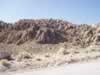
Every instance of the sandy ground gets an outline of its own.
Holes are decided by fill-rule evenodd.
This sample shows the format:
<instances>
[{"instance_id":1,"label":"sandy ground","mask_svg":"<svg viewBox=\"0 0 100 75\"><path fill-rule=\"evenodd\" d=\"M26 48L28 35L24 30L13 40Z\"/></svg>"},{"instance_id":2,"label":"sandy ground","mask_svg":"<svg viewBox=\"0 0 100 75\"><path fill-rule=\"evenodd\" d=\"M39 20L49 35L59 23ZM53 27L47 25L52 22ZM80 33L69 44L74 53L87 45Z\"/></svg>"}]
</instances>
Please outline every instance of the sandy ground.
<instances>
[{"instance_id":1,"label":"sandy ground","mask_svg":"<svg viewBox=\"0 0 100 75\"><path fill-rule=\"evenodd\" d=\"M78 63L87 62L98 61L96 60L100 61L100 47L95 46L91 46L87 48L73 48L67 49L64 47L62 47L60 46L57 51L58 52L54 52L52 49L48 50L48 52L43 51L42 53L42 50L40 54L39 52L36 53L32 52L35 54L26 53L28 52L23 52L16 57L15 56L15 60L9 61L1 60L0 63L0 73L3 72L5 73L6 71L9 72L14 72L23 70L25 71L34 69L36 70L38 69L58 66L61 66L65 64L71 65L69 64ZM43 49L45 49L44 47Z\"/></svg>"},{"instance_id":2,"label":"sandy ground","mask_svg":"<svg viewBox=\"0 0 100 75\"><path fill-rule=\"evenodd\" d=\"M5 25L3 26L1 26L0 33L0 53L1 57L0 62L0 75L9 75L41 75L39 74L46 75L67 75L65 74L71 75L75 74L80 75L84 74L89 75L89 73L97 75L96 73L99 72L99 63L85 64L76 64L74 63L89 62L95 60L95 61L98 60L100 61L100 28L98 27L99 26L91 28L93 27L87 25L75 26L71 23L59 20L50 20L50 23L49 20L22 20L18 22L15 22L19 24L14 26L13 25L9 26L5 26L6 23L2 23ZM14 60L8 60L8 56L9 57ZM56 43L57 41L57 45L52 43ZM1 53L3 50L4 54ZM48 26L51 24L53 26ZM34 25L36 24L37 26ZM7 54L4 53L6 52ZM67 64L69 65L64 65ZM24 29L23 27L24 25Z\"/></svg>"},{"instance_id":3,"label":"sandy ground","mask_svg":"<svg viewBox=\"0 0 100 75\"><path fill-rule=\"evenodd\" d=\"M13 72L9 73L1 74L0 75L100 75L100 62L95 62L91 63L83 63L79 64L81 63L66 65L66 64L62 66L58 67L50 68L39 70L33 70L22 72Z\"/></svg>"}]
</instances>

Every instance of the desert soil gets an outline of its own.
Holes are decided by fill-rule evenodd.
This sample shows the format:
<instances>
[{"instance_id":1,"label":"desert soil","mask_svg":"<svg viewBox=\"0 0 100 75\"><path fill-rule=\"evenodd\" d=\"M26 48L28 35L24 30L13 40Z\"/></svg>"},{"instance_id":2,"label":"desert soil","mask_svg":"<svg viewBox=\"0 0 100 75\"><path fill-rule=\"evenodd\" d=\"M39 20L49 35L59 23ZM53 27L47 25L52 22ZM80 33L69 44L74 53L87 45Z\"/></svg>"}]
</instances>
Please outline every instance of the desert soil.
<instances>
[{"instance_id":1,"label":"desert soil","mask_svg":"<svg viewBox=\"0 0 100 75\"><path fill-rule=\"evenodd\" d=\"M5 46L8 47L7 50L11 47L15 49L17 48L18 49L17 51L15 50L14 52L11 50L8 51L10 52L14 55L12 55L14 60L8 61L1 60L0 66L1 64L0 71L1 72L6 72L4 71L9 72L10 70L10 72L22 70L25 69L23 70L35 69L33 70L38 69L45 68L49 67L60 66L64 64L80 63L81 62L88 62L96 60L96 61L99 60L100 60L100 48L97 46L90 46L86 48L79 48L75 47L71 48L66 48L65 44L63 43L55 45L49 44L49 47L48 44L44 45L39 45L39 44L33 47L33 45L36 43L31 42L29 45L30 46L28 46L27 42L25 47L25 44L17 47L17 46L10 45L8 46L9 45ZM1 47L4 48L6 47Z\"/></svg>"},{"instance_id":2,"label":"desert soil","mask_svg":"<svg viewBox=\"0 0 100 75\"><path fill-rule=\"evenodd\" d=\"M40 74L45 75L68 75L66 74L71 75L100 75L100 64L99 66L100 62L93 62L91 63L83 63L79 64L81 63L66 65L68 64L63 65L59 67L50 67L46 69L36 70L31 70L33 69L25 71L14 72L0 73L0 75L42 75Z\"/></svg>"},{"instance_id":3,"label":"desert soil","mask_svg":"<svg viewBox=\"0 0 100 75\"><path fill-rule=\"evenodd\" d=\"M36 20L32 19L22 19L24 20L20 20L14 23L6 23L2 21L0 21L0 73L3 72L15 72L21 70L27 70L32 69L36 70L37 69L41 69L49 67L60 66L65 64L69 64L81 62L89 62L95 60L100 60L100 25L94 25L81 24L79 25L75 24L65 21L61 20L49 19L40 19Z\"/></svg>"}]
</instances>

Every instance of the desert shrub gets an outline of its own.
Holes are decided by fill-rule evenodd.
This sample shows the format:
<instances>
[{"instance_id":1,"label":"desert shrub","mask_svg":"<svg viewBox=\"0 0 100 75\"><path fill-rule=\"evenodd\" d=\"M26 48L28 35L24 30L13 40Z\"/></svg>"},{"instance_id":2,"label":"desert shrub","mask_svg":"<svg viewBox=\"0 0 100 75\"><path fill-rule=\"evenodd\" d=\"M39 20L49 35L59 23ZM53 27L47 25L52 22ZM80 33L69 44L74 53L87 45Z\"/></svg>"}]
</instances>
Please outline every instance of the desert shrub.
<instances>
[{"instance_id":1,"label":"desert shrub","mask_svg":"<svg viewBox=\"0 0 100 75\"><path fill-rule=\"evenodd\" d=\"M0 60L0 64L8 68L11 66L11 65L8 60Z\"/></svg>"},{"instance_id":2,"label":"desert shrub","mask_svg":"<svg viewBox=\"0 0 100 75\"><path fill-rule=\"evenodd\" d=\"M31 59L32 57L32 55L30 53L26 52L22 52L18 54L16 58L18 60L16 61L21 61L25 59Z\"/></svg>"},{"instance_id":3,"label":"desert shrub","mask_svg":"<svg viewBox=\"0 0 100 75\"><path fill-rule=\"evenodd\" d=\"M71 53L65 50L63 51L63 55L67 55Z\"/></svg>"},{"instance_id":4,"label":"desert shrub","mask_svg":"<svg viewBox=\"0 0 100 75\"><path fill-rule=\"evenodd\" d=\"M46 54L45 57L48 58L51 56L48 54Z\"/></svg>"},{"instance_id":5,"label":"desert shrub","mask_svg":"<svg viewBox=\"0 0 100 75\"><path fill-rule=\"evenodd\" d=\"M36 61L42 61L42 59L40 58L36 58Z\"/></svg>"}]
</instances>

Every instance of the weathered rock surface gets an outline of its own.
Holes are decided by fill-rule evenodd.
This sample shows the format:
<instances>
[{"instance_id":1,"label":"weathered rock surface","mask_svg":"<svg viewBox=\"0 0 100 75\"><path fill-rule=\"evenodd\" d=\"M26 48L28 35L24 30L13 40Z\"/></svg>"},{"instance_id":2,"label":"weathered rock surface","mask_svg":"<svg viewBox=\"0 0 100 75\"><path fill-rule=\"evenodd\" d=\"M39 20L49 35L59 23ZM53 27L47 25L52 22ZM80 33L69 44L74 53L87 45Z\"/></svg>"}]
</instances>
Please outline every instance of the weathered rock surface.
<instances>
[{"instance_id":1,"label":"weathered rock surface","mask_svg":"<svg viewBox=\"0 0 100 75\"><path fill-rule=\"evenodd\" d=\"M96 27L90 25L84 24L80 25L76 25L66 21L50 19L43 19L37 20L23 19L25 20L20 20L17 22L13 24L6 23L1 21L0 24L0 42L2 43L15 44L19 45L25 43L25 42L34 40L38 43L47 44L55 44L63 42L65 42L69 44L70 43L72 43L72 45L84 47L86 47L94 43L97 44L99 43L99 40L100 36L99 38L100 26L98 25L94 26Z\"/></svg>"}]
</instances>

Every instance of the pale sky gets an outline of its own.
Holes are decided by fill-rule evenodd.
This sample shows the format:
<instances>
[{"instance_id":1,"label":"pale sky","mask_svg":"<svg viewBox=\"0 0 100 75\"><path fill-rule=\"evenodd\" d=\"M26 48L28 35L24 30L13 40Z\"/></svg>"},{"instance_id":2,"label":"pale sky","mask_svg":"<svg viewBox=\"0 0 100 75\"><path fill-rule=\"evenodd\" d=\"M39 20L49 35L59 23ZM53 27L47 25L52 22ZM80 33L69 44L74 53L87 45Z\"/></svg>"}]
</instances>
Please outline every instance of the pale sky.
<instances>
[{"instance_id":1,"label":"pale sky","mask_svg":"<svg viewBox=\"0 0 100 75\"><path fill-rule=\"evenodd\" d=\"M100 0L0 0L0 20L2 20L8 22L13 22L18 20L19 19L30 19L39 18L37 19L44 18L48 18L61 19L73 22L74 23L90 23L88 24L96 23L100 22Z\"/></svg>"}]
</instances>

